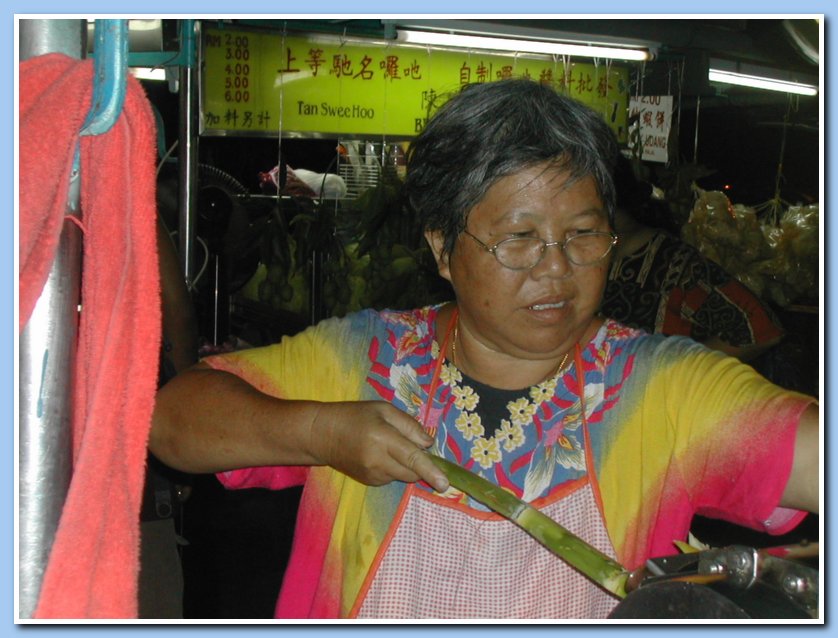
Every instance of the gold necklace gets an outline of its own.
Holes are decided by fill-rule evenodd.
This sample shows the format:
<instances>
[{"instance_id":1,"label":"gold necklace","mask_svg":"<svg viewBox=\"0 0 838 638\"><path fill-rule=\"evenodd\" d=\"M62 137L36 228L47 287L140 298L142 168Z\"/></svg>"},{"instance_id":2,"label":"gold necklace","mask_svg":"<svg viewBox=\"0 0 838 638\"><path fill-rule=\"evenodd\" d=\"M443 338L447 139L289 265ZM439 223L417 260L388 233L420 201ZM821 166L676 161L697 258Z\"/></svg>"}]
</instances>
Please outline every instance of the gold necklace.
<instances>
[{"instance_id":1,"label":"gold necklace","mask_svg":"<svg viewBox=\"0 0 838 638\"><path fill-rule=\"evenodd\" d=\"M562 359L559 364L552 376L558 376L563 370L567 361L569 355L569 351L567 351Z\"/></svg>"},{"instance_id":2,"label":"gold necklace","mask_svg":"<svg viewBox=\"0 0 838 638\"><path fill-rule=\"evenodd\" d=\"M459 319L457 321L454 327L452 342L452 362L455 367L459 367L457 364L456 345L458 338ZM551 378L558 375L564 368L569 355L569 351L567 351L552 375L546 378Z\"/></svg>"}]
</instances>

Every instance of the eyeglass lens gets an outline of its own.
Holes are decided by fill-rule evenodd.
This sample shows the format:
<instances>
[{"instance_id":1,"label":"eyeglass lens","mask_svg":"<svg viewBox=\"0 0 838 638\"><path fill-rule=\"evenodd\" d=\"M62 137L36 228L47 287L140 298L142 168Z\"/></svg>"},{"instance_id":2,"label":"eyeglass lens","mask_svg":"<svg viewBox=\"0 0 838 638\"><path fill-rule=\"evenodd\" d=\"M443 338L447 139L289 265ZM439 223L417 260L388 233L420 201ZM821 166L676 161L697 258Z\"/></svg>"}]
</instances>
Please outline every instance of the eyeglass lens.
<instances>
[{"instance_id":1,"label":"eyeglass lens","mask_svg":"<svg viewBox=\"0 0 838 638\"><path fill-rule=\"evenodd\" d=\"M547 242L538 238L512 238L503 241L496 245L495 252L496 257L501 264L511 268L531 268L538 264L542 257L547 246ZM574 236L570 238L564 243L563 248L566 257L573 263L577 265L587 265L595 263L607 255L613 244L613 237L607 233L591 233Z\"/></svg>"}]
</instances>

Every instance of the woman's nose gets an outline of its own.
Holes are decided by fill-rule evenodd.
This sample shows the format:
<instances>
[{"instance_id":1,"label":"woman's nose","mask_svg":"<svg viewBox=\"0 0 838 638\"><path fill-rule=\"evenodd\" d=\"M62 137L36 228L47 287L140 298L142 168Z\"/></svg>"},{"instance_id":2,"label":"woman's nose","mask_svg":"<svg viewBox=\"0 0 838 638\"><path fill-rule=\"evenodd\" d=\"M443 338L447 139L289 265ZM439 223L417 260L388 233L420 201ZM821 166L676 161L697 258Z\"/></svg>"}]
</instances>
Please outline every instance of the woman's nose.
<instances>
[{"instance_id":1,"label":"woman's nose","mask_svg":"<svg viewBox=\"0 0 838 638\"><path fill-rule=\"evenodd\" d=\"M533 269L533 274L535 277L544 275L563 278L569 275L572 271L573 266L566 255L563 242L548 242L544 246L540 262Z\"/></svg>"}]
</instances>

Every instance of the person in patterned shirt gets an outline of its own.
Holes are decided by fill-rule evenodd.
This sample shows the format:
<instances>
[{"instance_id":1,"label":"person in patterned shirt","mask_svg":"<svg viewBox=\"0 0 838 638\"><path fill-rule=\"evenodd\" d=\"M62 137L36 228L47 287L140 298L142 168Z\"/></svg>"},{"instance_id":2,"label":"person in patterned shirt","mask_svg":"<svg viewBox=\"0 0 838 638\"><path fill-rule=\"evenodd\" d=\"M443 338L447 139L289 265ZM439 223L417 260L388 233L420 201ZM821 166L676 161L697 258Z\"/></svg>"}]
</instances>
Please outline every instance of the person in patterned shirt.
<instances>
[{"instance_id":1,"label":"person in patterned shirt","mask_svg":"<svg viewBox=\"0 0 838 638\"><path fill-rule=\"evenodd\" d=\"M706 258L694 247L681 240L674 222L658 212L666 206L657 206L650 196L651 188L636 179L629 159L620 155L615 173L617 200L615 223L620 240L611 263L601 309L602 314L628 326L666 335L683 335L745 361L752 361L780 342L784 332L777 317L761 299L718 264Z\"/></svg>"},{"instance_id":2,"label":"person in patterned shirt","mask_svg":"<svg viewBox=\"0 0 838 638\"><path fill-rule=\"evenodd\" d=\"M521 79L471 85L449 98L410 145L404 194L410 211L422 224L440 273L453 286L455 301L407 310L364 311L323 321L276 344L207 358L163 387L157 401L149 446L159 458L185 472L213 472L227 488L281 488L304 484L291 554L274 615L279 618L474 618L606 618L619 601L546 550L519 528L451 486L429 456L434 453L456 462L525 500L628 569L641 567L648 557L674 554L673 542L686 539L693 514L706 513L746 526L783 533L819 506L818 408L815 399L777 388L738 361L686 338L649 335L598 315L616 237L613 233L615 137L599 114L543 84Z\"/></svg>"}]
</instances>

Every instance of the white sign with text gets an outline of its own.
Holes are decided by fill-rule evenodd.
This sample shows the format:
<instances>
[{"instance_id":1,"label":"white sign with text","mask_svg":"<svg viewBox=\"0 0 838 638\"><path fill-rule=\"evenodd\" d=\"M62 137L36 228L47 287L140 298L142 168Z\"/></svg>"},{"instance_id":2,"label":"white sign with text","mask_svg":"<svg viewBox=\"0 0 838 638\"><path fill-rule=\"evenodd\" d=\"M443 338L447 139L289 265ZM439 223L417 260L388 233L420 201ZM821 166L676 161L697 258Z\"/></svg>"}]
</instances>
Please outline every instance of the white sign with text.
<instances>
[{"instance_id":1,"label":"white sign with text","mask_svg":"<svg viewBox=\"0 0 838 638\"><path fill-rule=\"evenodd\" d=\"M629 135L629 145L631 149L639 138L642 148L642 160L666 163L668 159L668 143L672 120L673 96L639 96L630 98L629 111L630 130Z\"/></svg>"}]
</instances>

